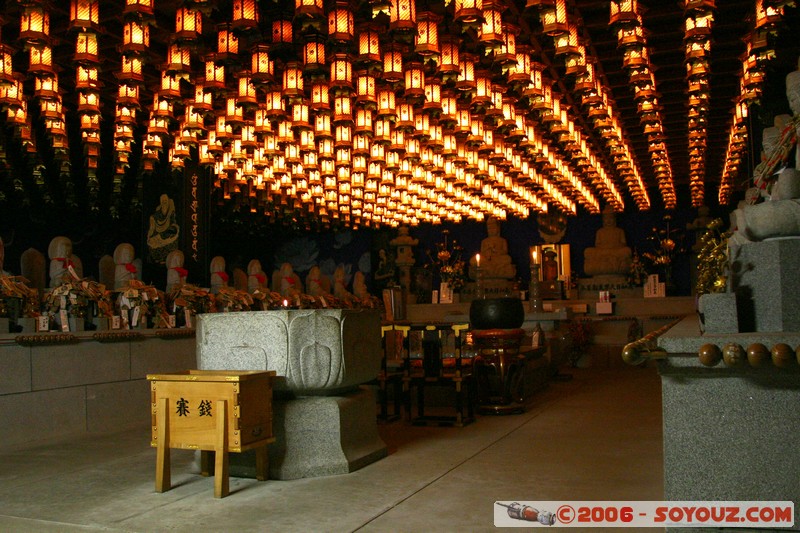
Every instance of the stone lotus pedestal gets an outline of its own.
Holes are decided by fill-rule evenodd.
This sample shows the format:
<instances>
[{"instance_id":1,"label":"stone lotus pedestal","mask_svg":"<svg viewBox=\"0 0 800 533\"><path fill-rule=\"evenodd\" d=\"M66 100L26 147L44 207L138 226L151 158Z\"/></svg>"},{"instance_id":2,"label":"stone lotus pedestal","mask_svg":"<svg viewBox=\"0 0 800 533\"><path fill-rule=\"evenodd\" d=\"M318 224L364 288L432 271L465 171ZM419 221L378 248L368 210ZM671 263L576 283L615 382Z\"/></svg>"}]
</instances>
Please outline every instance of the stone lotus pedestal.
<instances>
[{"instance_id":1,"label":"stone lotus pedestal","mask_svg":"<svg viewBox=\"0 0 800 533\"><path fill-rule=\"evenodd\" d=\"M359 386L377 377L381 362L380 314L373 310L319 310L279 310L199 315L197 323L197 355L199 368L205 370L274 370L278 374L273 383L275 394L273 405L275 443L270 446L270 477L278 480L348 473L386 456L387 449L377 432L375 400L372 390ZM231 464L232 471L250 475L256 472L246 453L241 455L241 465Z\"/></svg>"}]
</instances>

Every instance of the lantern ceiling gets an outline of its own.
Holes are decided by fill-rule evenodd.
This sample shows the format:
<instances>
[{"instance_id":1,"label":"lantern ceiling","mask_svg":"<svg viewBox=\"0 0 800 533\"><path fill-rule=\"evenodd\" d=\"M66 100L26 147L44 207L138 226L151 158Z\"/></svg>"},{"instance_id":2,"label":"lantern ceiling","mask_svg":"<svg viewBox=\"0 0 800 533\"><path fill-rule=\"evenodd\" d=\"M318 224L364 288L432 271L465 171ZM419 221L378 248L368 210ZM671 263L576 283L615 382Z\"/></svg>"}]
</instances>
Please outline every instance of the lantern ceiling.
<instances>
[{"instance_id":1,"label":"lantern ceiling","mask_svg":"<svg viewBox=\"0 0 800 533\"><path fill-rule=\"evenodd\" d=\"M702 205L709 190L724 204L747 173L748 108L760 98L779 30L797 13L791 1L756 0L662 2L627 0L450 0L446 1L242 0L71 0L69 6L42 0L6 1L0 36L0 102L6 127L2 149L21 152L22 168L6 168L5 177L45 188L47 179L83 185L95 202L105 189L113 198L148 173L198 172L211 181L218 200L280 220L315 220L325 225L374 226L526 215L553 208L571 215L580 209L596 214L606 203L619 211L629 205L645 211L655 203L675 208L679 186L688 183L693 205Z\"/></svg>"}]
</instances>

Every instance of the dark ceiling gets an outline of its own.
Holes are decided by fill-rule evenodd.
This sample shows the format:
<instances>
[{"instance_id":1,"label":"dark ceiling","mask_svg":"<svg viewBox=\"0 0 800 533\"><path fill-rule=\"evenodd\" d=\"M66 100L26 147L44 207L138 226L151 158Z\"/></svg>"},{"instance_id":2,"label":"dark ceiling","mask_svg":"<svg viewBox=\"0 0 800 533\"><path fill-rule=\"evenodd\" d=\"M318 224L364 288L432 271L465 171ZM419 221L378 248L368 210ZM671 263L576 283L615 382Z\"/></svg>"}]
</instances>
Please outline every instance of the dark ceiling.
<instances>
[{"instance_id":1,"label":"dark ceiling","mask_svg":"<svg viewBox=\"0 0 800 533\"><path fill-rule=\"evenodd\" d=\"M706 179L706 201L716 203L716 190L722 175L734 105L740 94L740 81L742 70L742 58L746 53L746 40L754 25L755 9L753 0L723 0L717 2L712 29L710 71L710 96L707 120ZM688 184L689 165L688 150L688 102L685 58L683 1L640 0L638 4L641 11L661 105L665 137L676 184ZM609 27L609 1L573 0L575 14L582 19L585 31L622 115L624 126L642 168L646 170L648 166L647 140L643 136L628 76L622 67L622 58L617 46L616 34ZM773 115L788 111L783 82L786 73L796 69L800 48L797 32L800 28L797 9L786 8L784 20L769 38L777 52L775 59L766 66L765 95L760 105L751 106L754 150L760 146L760 120L771 122ZM748 177L749 163L743 165L736 185L741 185Z\"/></svg>"}]
</instances>

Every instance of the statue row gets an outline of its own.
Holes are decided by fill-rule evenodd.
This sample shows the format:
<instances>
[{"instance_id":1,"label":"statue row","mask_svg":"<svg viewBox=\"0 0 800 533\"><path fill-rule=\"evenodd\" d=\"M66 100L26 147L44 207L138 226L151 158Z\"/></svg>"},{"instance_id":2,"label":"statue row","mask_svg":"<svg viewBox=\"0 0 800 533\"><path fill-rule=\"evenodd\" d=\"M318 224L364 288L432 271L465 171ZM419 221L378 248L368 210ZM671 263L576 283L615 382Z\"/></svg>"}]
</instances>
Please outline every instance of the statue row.
<instances>
[{"instance_id":1,"label":"statue row","mask_svg":"<svg viewBox=\"0 0 800 533\"><path fill-rule=\"evenodd\" d=\"M233 271L233 287L248 292L271 290L291 299L302 293L314 296L331 295L344 300L354 296L360 299L369 298L365 274L359 271L353 277L352 292L348 291L347 274L343 266L339 266L334 273L332 279L315 266L310 269L303 284L289 263L284 263L268 280L259 260L255 259L248 264L246 273L237 267ZM116 290L125 288L131 280L141 280L141 260L136 258L133 244L123 243L116 247L113 256L104 256L99 263L99 282ZM73 254L71 240L63 235L53 238L48 248L49 264L49 288L57 287L66 281L83 279L83 266L80 258ZM21 254L21 275L30 281L31 287L43 292L45 288L45 258L39 251L32 248ZM166 259L166 292L170 293L187 282L188 271L184 267L184 254L177 250L169 253ZM226 263L222 256L212 258L210 265L210 278L211 292L216 293L221 287L229 286L230 277L226 272ZM10 275L4 269L4 245L0 238L0 275Z\"/></svg>"}]
</instances>

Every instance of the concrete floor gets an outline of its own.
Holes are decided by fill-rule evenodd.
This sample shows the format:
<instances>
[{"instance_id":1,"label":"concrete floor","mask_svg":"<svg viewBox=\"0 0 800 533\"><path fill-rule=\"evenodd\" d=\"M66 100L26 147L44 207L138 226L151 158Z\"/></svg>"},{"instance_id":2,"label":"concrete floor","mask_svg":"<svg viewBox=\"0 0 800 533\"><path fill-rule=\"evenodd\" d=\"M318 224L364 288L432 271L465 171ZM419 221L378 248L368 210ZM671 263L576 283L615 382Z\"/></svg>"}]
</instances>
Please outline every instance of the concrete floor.
<instances>
[{"instance_id":1,"label":"concrete floor","mask_svg":"<svg viewBox=\"0 0 800 533\"><path fill-rule=\"evenodd\" d=\"M286 481L266 481L238 478L230 479L231 495L222 499L213 499L213 480L193 473L194 452L172 450L172 490L161 494L154 491L155 450L149 446L149 428L105 436L84 437L69 441L0 453L0 532L61 532L84 531L146 532L174 531L199 532L258 531L303 532L494 531L494 501L623 500L663 500L662 433L660 384L656 369L626 367L609 369L568 369L575 379L565 382L555 382L535 396L528 411L522 415L482 416L465 428L412 427L401 421L379 426L381 434L390 449L388 457L348 475Z\"/></svg>"}]
</instances>

